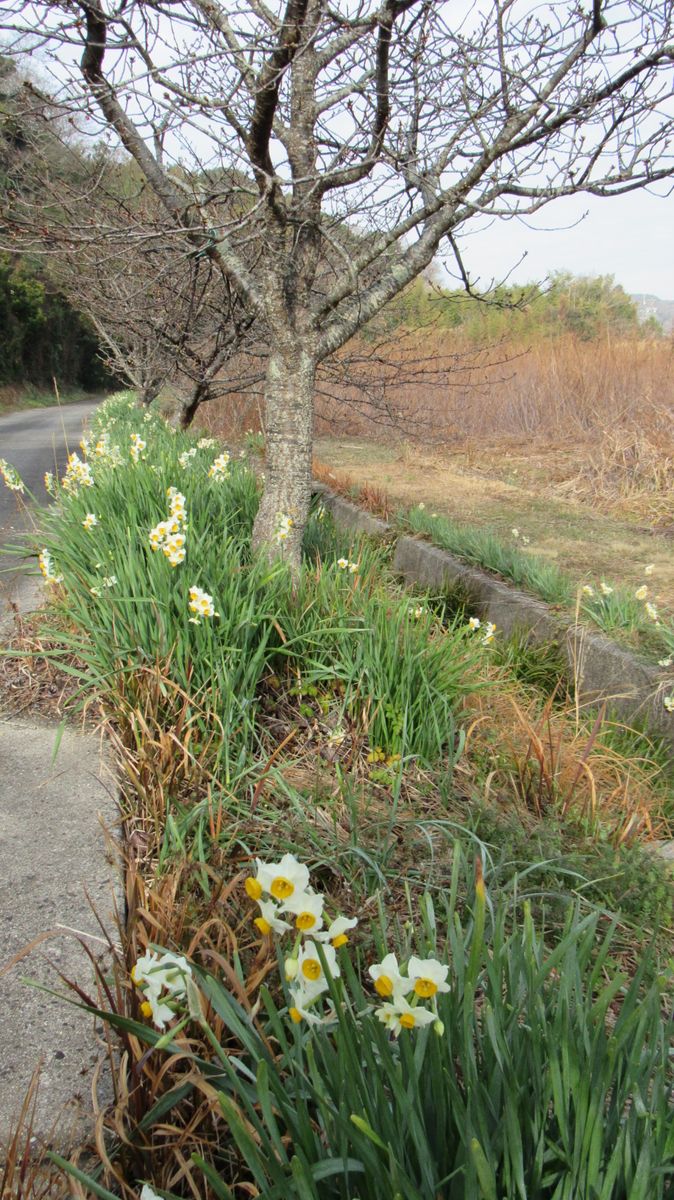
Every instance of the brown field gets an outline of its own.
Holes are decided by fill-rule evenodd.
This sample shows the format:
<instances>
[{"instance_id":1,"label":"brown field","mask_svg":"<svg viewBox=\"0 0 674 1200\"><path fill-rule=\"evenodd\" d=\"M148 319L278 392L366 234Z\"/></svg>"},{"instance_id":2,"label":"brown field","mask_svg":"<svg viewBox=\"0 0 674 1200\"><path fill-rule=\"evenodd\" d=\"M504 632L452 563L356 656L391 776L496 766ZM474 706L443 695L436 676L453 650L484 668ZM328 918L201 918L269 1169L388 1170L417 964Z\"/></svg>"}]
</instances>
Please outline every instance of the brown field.
<instances>
[{"instance_id":1,"label":"brown field","mask_svg":"<svg viewBox=\"0 0 674 1200\"><path fill-rule=\"evenodd\" d=\"M387 349L361 344L323 374L317 403L316 458L333 474L387 493L393 503L424 504L434 512L489 527L506 539L514 527L530 539L529 551L552 558L579 579L596 578L639 585L645 564L654 562L653 592L667 607L674 606L674 340L581 342L565 337L531 346L497 345L480 349L448 341L448 336L409 334ZM260 429L259 400L248 393L235 394L205 409L201 424L235 441L246 428Z\"/></svg>"}]
</instances>

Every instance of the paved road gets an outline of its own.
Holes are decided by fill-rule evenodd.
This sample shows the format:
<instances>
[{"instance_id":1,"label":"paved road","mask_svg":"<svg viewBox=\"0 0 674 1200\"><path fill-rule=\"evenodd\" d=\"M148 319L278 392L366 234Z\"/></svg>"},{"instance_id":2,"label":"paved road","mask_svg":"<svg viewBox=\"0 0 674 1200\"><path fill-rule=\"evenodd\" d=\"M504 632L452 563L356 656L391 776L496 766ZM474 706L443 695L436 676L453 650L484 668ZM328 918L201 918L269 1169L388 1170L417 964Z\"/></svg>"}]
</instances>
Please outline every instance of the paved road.
<instances>
[{"instance_id":1,"label":"paved road","mask_svg":"<svg viewBox=\"0 0 674 1200\"><path fill-rule=\"evenodd\" d=\"M83 423L94 411L100 401L98 398L66 406L26 410L0 418L0 455L15 467L39 504L46 504L48 500L43 477L46 470L63 472L69 450L76 449L81 436ZM16 556L1 552L3 548L20 541L22 532L32 527L30 508L20 503L16 494L7 489L0 479L0 596L3 601L9 598L15 599L23 580L16 570L20 561Z\"/></svg>"}]
</instances>

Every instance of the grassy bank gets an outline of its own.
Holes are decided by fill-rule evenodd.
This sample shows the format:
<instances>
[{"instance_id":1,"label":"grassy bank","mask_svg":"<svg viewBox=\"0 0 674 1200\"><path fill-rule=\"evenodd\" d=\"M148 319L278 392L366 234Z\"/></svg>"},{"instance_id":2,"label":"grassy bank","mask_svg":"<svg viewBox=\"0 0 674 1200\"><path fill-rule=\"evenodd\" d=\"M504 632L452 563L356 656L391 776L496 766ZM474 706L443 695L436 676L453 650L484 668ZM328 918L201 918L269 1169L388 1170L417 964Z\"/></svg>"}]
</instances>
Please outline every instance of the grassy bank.
<instances>
[{"instance_id":1,"label":"grassy bank","mask_svg":"<svg viewBox=\"0 0 674 1200\"><path fill-rule=\"evenodd\" d=\"M7 416L13 413L36 408L49 407L80 402L92 398L92 394L81 389L67 389L56 394L53 389L39 388L32 385L5 385L0 388L0 416Z\"/></svg>"},{"instance_id":2,"label":"grassy bank","mask_svg":"<svg viewBox=\"0 0 674 1200\"><path fill-rule=\"evenodd\" d=\"M128 911L113 976L84 1007L99 1009L121 1041L113 1111L100 1121L108 1136L98 1170L82 1184L97 1195L235 1196L351 1198L446 1196L451 1200L560 1200L586 1194L614 1200L667 1196L674 1158L669 1110L671 1025L667 1013L673 894L665 868L634 836L670 832L671 798L643 739L581 718L567 701L551 647L545 672L520 648L489 636L454 597L406 593L389 573L386 549L342 534L318 504L308 526L302 577L293 582L281 555L288 514L278 514L278 558L272 565L252 555L249 538L259 496L255 474L208 439L181 436L122 396L99 408L84 452L59 483L37 547L51 594L42 650L78 681L80 707L99 702L122 773Z\"/></svg>"}]
</instances>

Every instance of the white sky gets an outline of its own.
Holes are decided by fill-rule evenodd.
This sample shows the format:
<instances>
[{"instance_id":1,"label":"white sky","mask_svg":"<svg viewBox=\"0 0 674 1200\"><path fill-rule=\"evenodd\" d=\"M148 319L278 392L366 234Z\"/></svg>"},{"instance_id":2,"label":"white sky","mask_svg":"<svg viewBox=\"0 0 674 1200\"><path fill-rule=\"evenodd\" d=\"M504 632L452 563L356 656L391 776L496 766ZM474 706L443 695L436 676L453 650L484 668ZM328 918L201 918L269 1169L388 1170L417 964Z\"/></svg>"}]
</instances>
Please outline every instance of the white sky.
<instances>
[{"instance_id":1,"label":"white sky","mask_svg":"<svg viewBox=\"0 0 674 1200\"><path fill-rule=\"evenodd\" d=\"M629 294L650 293L666 300L674 300L674 197L637 192L613 198L573 197L553 202L525 224L517 219L473 226L461 238L462 255L472 280L485 288L493 280L498 283L511 271L509 283L541 282L552 270L568 270L577 275L613 275ZM517 267L518 260L526 251L526 259ZM587 217L574 225L586 211Z\"/></svg>"}]
</instances>

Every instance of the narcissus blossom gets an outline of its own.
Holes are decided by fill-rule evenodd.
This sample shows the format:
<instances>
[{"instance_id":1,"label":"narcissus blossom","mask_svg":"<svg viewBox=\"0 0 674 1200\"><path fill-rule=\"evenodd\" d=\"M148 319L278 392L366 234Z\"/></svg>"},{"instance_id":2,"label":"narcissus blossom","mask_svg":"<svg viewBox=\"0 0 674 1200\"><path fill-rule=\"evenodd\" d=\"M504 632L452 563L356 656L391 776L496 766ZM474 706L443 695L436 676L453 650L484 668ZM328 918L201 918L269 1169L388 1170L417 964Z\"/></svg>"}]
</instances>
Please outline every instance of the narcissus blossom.
<instances>
[{"instance_id":1,"label":"narcissus blossom","mask_svg":"<svg viewBox=\"0 0 674 1200\"><path fill-rule=\"evenodd\" d=\"M368 972L374 983L375 989L380 997L401 996L411 991L410 981L401 974L398 962L395 954L389 952L380 963L369 965Z\"/></svg>"},{"instance_id":2,"label":"narcissus blossom","mask_svg":"<svg viewBox=\"0 0 674 1200\"><path fill-rule=\"evenodd\" d=\"M409 960L407 969L409 982L416 995L423 999L434 997L438 992L443 993L449 992L450 988L446 981L449 969L448 965L440 963L437 959L422 959L412 956Z\"/></svg>"},{"instance_id":3,"label":"narcissus blossom","mask_svg":"<svg viewBox=\"0 0 674 1200\"><path fill-rule=\"evenodd\" d=\"M294 894L306 892L309 887L309 869L293 855L288 852L279 862L267 864L258 859L256 860L257 872L253 882L261 889L259 894L268 893L278 901L287 902ZM258 899L251 892L248 881L246 881L246 889L251 898Z\"/></svg>"},{"instance_id":4,"label":"narcissus blossom","mask_svg":"<svg viewBox=\"0 0 674 1200\"><path fill-rule=\"evenodd\" d=\"M317 941L325 942L327 941L331 943L333 947L338 948L346 944L349 939L346 932L356 927L359 921L356 918L350 919L343 916L340 916L331 923L327 930L320 932L315 935Z\"/></svg>"},{"instance_id":5,"label":"narcissus blossom","mask_svg":"<svg viewBox=\"0 0 674 1200\"><path fill-rule=\"evenodd\" d=\"M409 1030L426 1026L434 1023L437 1019L435 1013L419 1006L412 1006L402 995L398 995L392 1002L387 1002L375 1010L378 1018L397 1039L403 1029Z\"/></svg>"},{"instance_id":6,"label":"narcissus blossom","mask_svg":"<svg viewBox=\"0 0 674 1200\"><path fill-rule=\"evenodd\" d=\"M192 970L186 959L182 956L167 952L160 953L149 951L138 959L131 973L132 980L143 992L144 999L141 1007L143 1014L152 1018L153 1022L159 1029L163 1029L167 1021L171 1020L175 1014L169 1002L184 998L186 991L186 979L192 975Z\"/></svg>"}]
</instances>

